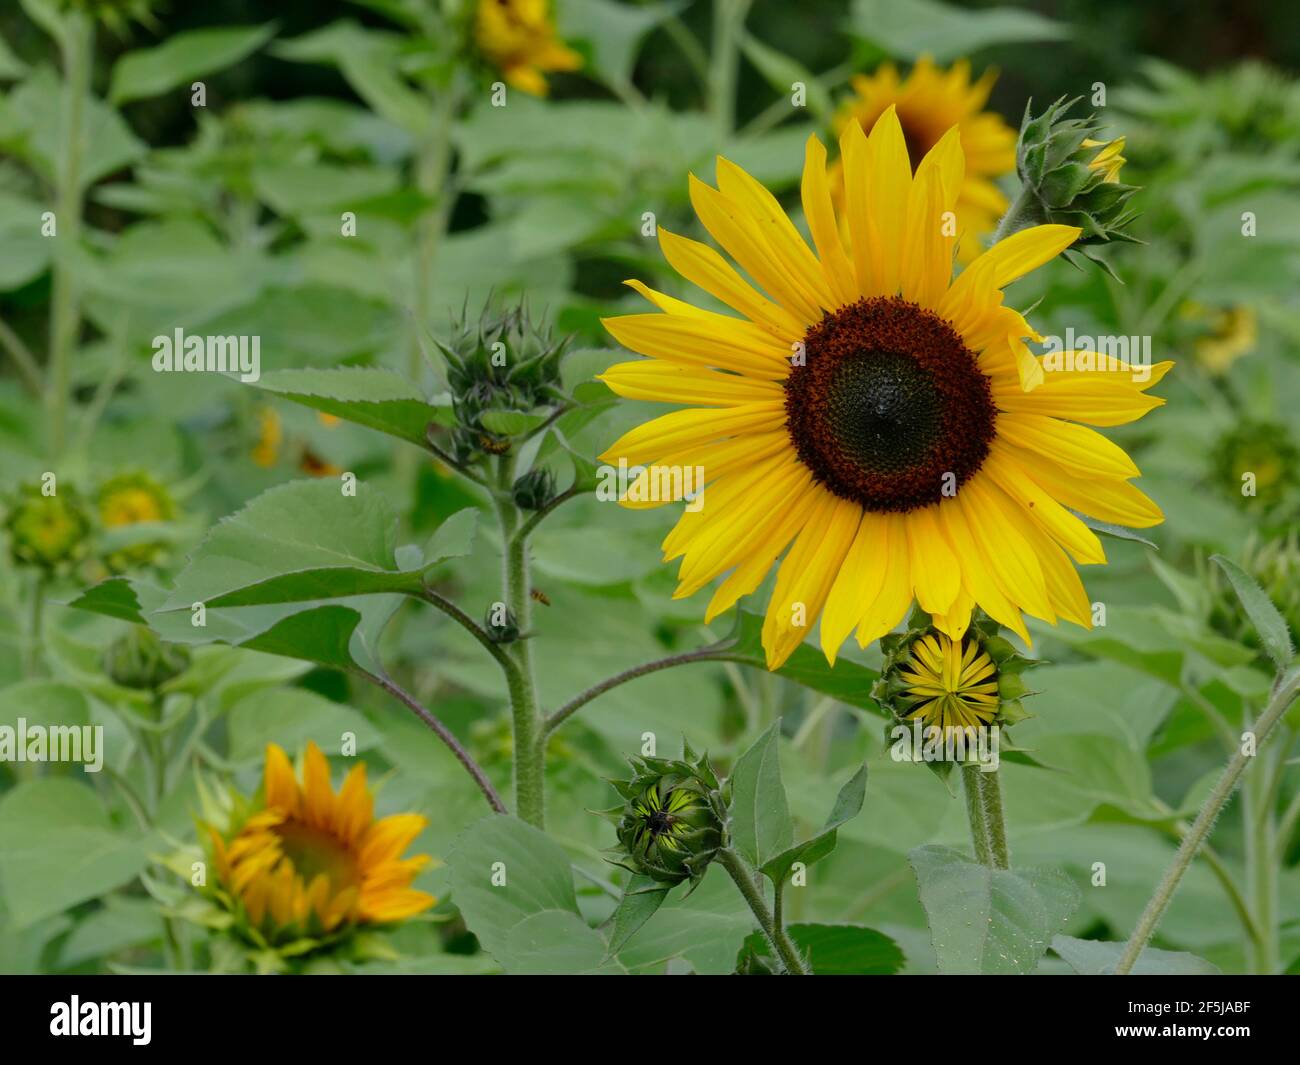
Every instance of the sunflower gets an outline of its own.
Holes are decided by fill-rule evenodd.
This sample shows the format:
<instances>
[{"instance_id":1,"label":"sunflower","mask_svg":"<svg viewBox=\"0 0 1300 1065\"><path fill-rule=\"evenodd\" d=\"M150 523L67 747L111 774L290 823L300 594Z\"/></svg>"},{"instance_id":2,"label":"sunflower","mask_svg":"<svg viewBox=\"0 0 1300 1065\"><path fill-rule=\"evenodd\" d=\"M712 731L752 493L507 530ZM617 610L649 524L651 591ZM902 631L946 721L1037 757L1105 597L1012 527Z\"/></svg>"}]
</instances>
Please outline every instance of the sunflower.
<instances>
[{"instance_id":1,"label":"sunflower","mask_svg":"<svg viewBox=\"0 0 1300 1065\"><path fill-rule=\"evenodd\" d=\"M1103 183L1118 183L1121 170L1127 160L1122 154L1127 140L1124 136L1108 142L1085 138L1081 143L1081 147L1101 149L1088 164L1089 168L1103 172Z\"/></svg>"},{"instance_id":2,"label":"sunflower","mask_svg":"<svg viewBox=\"0 0 1300 1065\"><path fill-rule=\"evenodd\" d=\"M267 745L261 801L229 836L207 825L215 865L223 888L233 897L250 927L270 942L338 933L353 925L393 923L415 915L434 905L434 897L408 885L432 859L426 855L402 858L402 852L427 825L426 818L409 812L373 820L373 798L367 786L365 764L353 767L337 795L332 789L328 761L315 743L307 744L301 787L285 752L275 744Z\"/></svg>"},{"instance_id":3,"label":"sunflower","mask_svg":"<svg viewBox=\"0 0 1300 1065\"><path fill-rule=\"evenodd\" d=\"M958 253L962 263L972 261L982 249L980 237L993 231L1009 204L993 180L1014 170L1016 161L1016 134L997 113L983 110L997 73L991 69L972 83L970 64L962 59L945 72L923 55L905 80L892 63L883 64L872 76L856 75L851 82L855 95L842 105L834 126L839 135L848 124L858 124L866 133L886 110L893 107L901 126L908 159L913 170L949 129L958 127L966 174L954 207L960 239ZM837 206L843 208L842 171L838 163L832 168L831 183Z\"/></svg>"},{"instance_id":4,"label":"sunflower","mask_svg":"<svg viewBox=\"0 0 1300 1065\"><path fill-rule=\"evenodd\" d=\"M544 73L579 69L582 61L580 56L557 39L547 0L479 0L474 25L475 42L483 56L499 70L507 83L531 95L545 96L549 88Z\"/></svg>"},{"instance_id":5,"label":"sunflower","mask_svg":"<svg viewBox=\"0 0 1300 1065\"><path fill-rule=\"evenodd\" d=\"M663 500L640 484L666 466L703 466L706 491L664 540L665 560L682 559L676 598L689 596L730 570L705 610L709 621L755 590L784 551L762 631L769 669L781 666L821 615L821 644L830 661L852 629L863 647L895 627L914 599L952 640L964 634L975 606L1029 640L1021 611L1053 623L1060 617L1090 627L1090 603L1073 565L1106 561L1099 538L1073 511L1140 528L1163 520L1156 505L1128 482L1140 472L1125 452L1083 423L1106 426L1132 421L1164 402L1144 393L1168 371L1168 361L1137 373L1115 357L1066 352L1047 367L1023 342L1036 334L1017 311L1003 305L1001 288L1067 249L1080 231L1051 224L1024 229L988 250L952 280L952 234L940 221L962 190L964 157L957 128L942 137L913 174L903 130L891 106L867 136L855 122L840 139L847 180L847 248L831 205L824 148L814 135L807 144L801 196L816 250L810 249L770 192L736 165L719 158L717 189L691 177L691 200L706 229L765 292L757 291L712 247L660 230L661 248L675 270L744 317L703 310L632 281L627 282L663 312L607 318L603 324L622 345L651 359L613 365L601 378L622 396L691 405L630 430L603 454L603 461L650 465L626 491L623 505L654 506Z\"/></svg>"},{"instance_id":6,"label":"sunflower","mask_svg":"<svg viewBox=\"0 0 1300 1065\"><path fill-rule=\"evenodd\" d=\"M933 633L917 639L911 646L909 658L900 669L900 677L905 686L902 698L909 706L906 716L943 728L987 725L992 722L1000 706L996 668L989 655L975 639L953 639L943 633Z\"/></svg>"}]
</instances>

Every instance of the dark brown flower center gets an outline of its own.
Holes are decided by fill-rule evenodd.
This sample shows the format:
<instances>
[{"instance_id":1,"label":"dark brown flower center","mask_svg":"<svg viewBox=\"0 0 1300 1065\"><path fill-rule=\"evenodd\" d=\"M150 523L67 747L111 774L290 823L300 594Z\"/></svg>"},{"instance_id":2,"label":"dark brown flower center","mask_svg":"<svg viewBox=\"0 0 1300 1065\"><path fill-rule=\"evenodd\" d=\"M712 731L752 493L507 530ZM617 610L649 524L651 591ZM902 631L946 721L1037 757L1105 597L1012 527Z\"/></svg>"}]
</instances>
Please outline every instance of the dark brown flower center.
<instances>
[{"instance_id":1,"label":"dark brown flower center","mask_svg":"<svg viewBox=\"0 0 1300 1065\"><path fill-rule=\"evenodd\" d=\"M785 382L787 428L800 459L832 493L878 512L903 512L923 507L951 495L982 466L994 434L996 414L989 380L955 331L938 316L898 297L876 297L845 306L812 327L805 336L803 365L796 365Z\"/></svg>"}]
</instances>

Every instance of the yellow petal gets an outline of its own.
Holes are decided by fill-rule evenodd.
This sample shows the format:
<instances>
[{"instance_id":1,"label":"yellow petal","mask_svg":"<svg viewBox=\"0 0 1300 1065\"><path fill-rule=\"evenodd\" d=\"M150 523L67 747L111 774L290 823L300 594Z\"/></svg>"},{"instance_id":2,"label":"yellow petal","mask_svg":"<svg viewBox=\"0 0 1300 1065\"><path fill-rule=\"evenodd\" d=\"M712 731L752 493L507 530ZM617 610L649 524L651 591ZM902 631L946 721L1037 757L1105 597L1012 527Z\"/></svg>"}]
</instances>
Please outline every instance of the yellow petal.
<instances>
[{"instance_id":1,"label":"yellow petal","mask_svg":"<svg viewBox=\"0 0 1300 1065\"><path fill-rule=\"evenodd\" d=\"M646 359L615 364L596 377L618 394L627 398L696 405L735 406L743 403L784 398L783 389L774 382L675 364L653 359Z\"/></svg>"},{"instance_id":2,"label":"yellow petal","mask_svg":"<svg viewBox=\"0 0 1300 1065\"><path fill-rule=\"evenodd\" d=\"M741 320L712 314L709 318L668 314L638 314L602 319L602 324L621 344L634 352L672 362L693 366L725 369L762 379L781 380L790 374L792 349L784 346L762 328Z\"/></svg>"},{"instance_id":3,"label":"yellow petal","mask_svg":"<svg viewBox=\"0 0 1300 1065\"><path fill-rule=\"evenodd\" d=\"M835 216L826 175L826 150L815 134L810 134L806 145L801 194L804 211L818 254L823 275L838 305L847 304L857 299L857 288L853 266L844 249Z\"/></svg>"},{"instance_id":4,"label":"yellow petal","mask_svg":"<svg viewBox=\"0 0 1300 1065\"><path fill-rule=\"evenodd\" d=\"M1126 452L1107 438L1089 428L1036 414L1004 413L997 418L997 435L1017 447L1041 453L1083 477L1116 477L1125 478L1139 476L1140 472Z\"/></svg>"},{"instance_id":5,"label":"yellow petal","mask_svg":"<svg viewBox=\"0 0 1300 1065\"><path fill-rule=\"evenodd\" d=\"M887 558L886 543L886 522L878 515L866 511L862 516L854 541L847 554L824 608L820 630L821 645L829 662L833 665L839 648L861 619L866 609L876 598L884 581Z\"/></svg>"},{"instance_id":6,"label":"yellow petal","mask_svg":"<svg viewBox=\"0 0 1300 1065\"><path fill-rule=\"evenodd\" d=\"M864 647L892 630L906 614L912 602L912 576L910 570L907 532L903 515L894 513L879 515L883 534L882 564L884 568L884 577L879 591L873 600L865 604L855 637L860 647Z\"/></svg>"},{"instance_id":7,"label":"yellow petal","mask_svg":"<svg viewBox=\"0 0 1300 1065\"><path fill-rule=\"evenodd\" d=\"M1083 231L1077 227L1049 224L1023 229L998 242L980 258L988 258L993 265L996 286L1002 288L1054 258L1072 244Z\"/></svg>"},{"instance_id":8,"label":"yellow petal","mask_svg":"<svg viewBox=\"0 0 1300 1065\"><path fill-rule=\"evenodd\" d=\"M703 446L719 439L749 432L763 432L785 424L784 404L778 401L767 401L726 408L697 408L675 411L634 427L602 454L601 459L606 462L625 460L629 466L652 462L671 450L694 445Z\"/></svg>"}]
</instances>

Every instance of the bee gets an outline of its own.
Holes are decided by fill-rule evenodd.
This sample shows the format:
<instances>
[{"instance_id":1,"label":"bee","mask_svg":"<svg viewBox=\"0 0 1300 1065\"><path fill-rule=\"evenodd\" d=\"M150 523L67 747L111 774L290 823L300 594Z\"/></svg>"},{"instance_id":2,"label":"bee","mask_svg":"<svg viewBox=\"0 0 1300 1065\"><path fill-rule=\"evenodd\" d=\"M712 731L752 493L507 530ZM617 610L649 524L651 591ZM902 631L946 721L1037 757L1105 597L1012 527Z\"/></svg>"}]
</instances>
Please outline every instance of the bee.
<instances>
[{"instance_id":1,"label":"bee","mask_svg":"<svg viewBox=\"0 0 1300 1065\"><path fill-rule=\"evenodd\" d=\"M532 599L546 606L550 606L551 602L544 592L536 588L532 588L530 594Z\"/></svg>"}]
</instances>

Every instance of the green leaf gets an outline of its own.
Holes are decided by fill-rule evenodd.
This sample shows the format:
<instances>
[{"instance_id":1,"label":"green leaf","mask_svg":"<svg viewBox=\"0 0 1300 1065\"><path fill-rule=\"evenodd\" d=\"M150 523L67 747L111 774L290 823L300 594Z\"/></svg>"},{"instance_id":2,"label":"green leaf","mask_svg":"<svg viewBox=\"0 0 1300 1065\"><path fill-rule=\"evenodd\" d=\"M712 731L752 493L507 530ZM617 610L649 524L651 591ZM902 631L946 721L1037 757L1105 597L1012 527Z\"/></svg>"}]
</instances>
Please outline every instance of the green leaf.
<instances>
[{"instance_id":1,"label":"green leaf","mask_svg":"<svg viewBox=\"0 0 1300 1065\"><path fill-rule=\"evenodd\" d=\"M1158 545L1150 539L1143 536L1131 528L1102 521L1076 511L1071 510L1088 528L1102 535L1112 538L1141 544L1155 551L1159 551Z\"/></svg>"},{"instance_id":2,"label":"green leaf","mask_svg":"<svg viewBox=\"0 0 1300 1065\"><path fill-rule=\"evenodd\" d=\"M590 41L592 53L589 73L594 72L608 82L621 86L628 83L636 56L643 39L653 27L675 12L676 5L667 3L634 6L609 0L568 0L558 7L559 31L563 41Z\"/></svg>"},{"instance_id":3,"label":"green leaf","mask_svg":"<svg viewBox=\"0 0 1300 1065\"><path fill-rule=\"evenodd\" d=\"M345 733L354 734L356 751L370 750L380 742L380 735L357 710L301 688L277 687L259 689L236 701L227 713L228 759L235 763L260 762L268 743L274 742L288 750L302 749L308 740L314 741L326 751L336 751Z\"/></svg>"},{"instance_id":4,"label":"green leaf","mask_svg":"<svg viewBox=\"0 0 1300 1065\"><path fill-rule=\"evenodd\" d=\"M1253 578L1234 562L1221 555L1211 555L1211 560L1223 570L1258 634L1262 644L1279 671L1285 670L1296 656L1287 624L1280 612Z\"/></svg>"},{"instance_id":5,"label":"green leaf","mask_svg":"<svg viewBox=\"0 0 1300 1065\"><path fill-rule=\"evenodd\" d=\"M474 507L467 507L451 515L442 522L432 536L424 551L422 567L427 569L443 561L468 555L472 549L476 534L479 511Z\"/></svg>"},{"instance_id":6,"label":"green leaf","mask_svg":"<svg viewBox=\"0 0 1300 1065\"><path fill-rule=\"evenodd\" d=\"M609 952L613 954L621 951L630 939L659 909L672 888L641 874L634 874L630 878L611 921Z\"/></svg>"},{"instance_id":7,"label":"green leaf","mask_svg":"<svg viewBox=\"0 0 1300 1065\"><path fill-rule=\"evenodd\" d=\"M863 764L840 790L830 815L822 831L810 839L786 850L763 863L760 870L775 883L783 883L794 864L799 861L808 866L830 854L835 848L837 841L837 828L860 813L864 802L867 777L867 765Z\"/></svg>"},{"instance_id":8,"label":"green leaf","mask_svg":"<svg viewBox=\"0 0 1300 1065\"><path fill-rule=\"evenodd\" d=\"M819 924L806 923L787 925L786 930L795 944L809 961L815 975L892 975L904 965L904 955L895 941L885 934L867 927L843 924ZM762 932L755 932L746 939L738 964L738 969L747 957L771 962L771 950Z\"/></svg>"},{"instance_id":9,"label":"green leaf","mask_svg":"<svg viewBox=\"0 0 1300 1065\"><path fill-rule=\"evenodd\" d=\"M492 815L471 825L456 841L449 859L453 897L469 928L507 973L578 973L623 971L619 963L607 960L604 940L583 922L578 910L569 860L561 847L539 830L511 816Z\"/></svg>"},{"instance_id":10,"label":"green leaf","mask_svg":"<svg viewBox=\"0 0 1300 1065\"><path fill-rule=\"evenodd\" d=\"M188 609L198 601L213 607L234 607L310 601L379 593L417 594L423 585L418 566L400 566L395 554L396 516L378 491L359 480L355 496L344 495L338 482L327 479L293 482L270 489L212 528L177 578L163 610Z\"/></svg>"},{"instance_id":11,"label":"green leaf","mask_svg":"<svg viewBox=\"0 0 1300 1065\"><path fill-rule=\"evenodd\" d=\"M1126 947L1126 943L1085 940L1058 934L1052 941L1051 948L1079 975L1111 975ZM1169 976L1194 975L1218 975L1220 971L1217 966L1190 953L1167 951L1145 946L1130 973L1134 975Z\"/></svg>"},{"instance_id":12,"label":"green leaf","mask_svg":"<svg viewBox=\"0 0 1300 1065\"><path fill-rule=\"evenodd\" d=\"M1082 896L1077 885L1059 869L1043 867L1003 871L970 861L955 849L927 844L910 852L909 859L917 878L922 904L928 917L933 944L941 973L1027 974L1035 970L1054 937L1078 907Z\"/></svg>"},{"instance_id":13,"label":"green leaf","mask_svg":"<svg viewBox=\"0 0 1300 1065\"><path fill-rule=\"evenodd\" d=\"M26 64L14 53L5 39L0 36L0 80L12 80L22 76L27 70Z\"/></svg>"},{"instance_id":14,"label":"green leaf","mask_svg":"<svg viewBox=\"0 0 1300 1065\"><path fill-rule=\"evenodd\" d=\"M129 101L159 95L178 86L188 86L193 80L236 64L259 48L275 34L274 23L261 26L207 28L176 34L158 46L125 53L113 66L109 96L112 103L119 105Z\"/></svg>"},{"instance_id":15,"label":"green leaf","mask_svg":"<svg viewBox=\"0 0 1300 1065\"><path fill-rule=\"evenodd\" d=\"M491 410L483 413L479 419L485 428L496 434L510 436L522 434L535 428L545 421L546 415L532 412L509 410Z\"/></svg>"},{"instance_id":16,"label":"green leaf","mask_svg":"<svg viewBox=\"0 0 1300 1065\"><path fill-rule=\"evenodd\" d=\"M1060 40L1068 34L1063 26L1031 11L1010 7L985 8L978 10L964 10L931 0L854 0L847 27L851 33L874 42L892 56L905 59L915 59L926 53L940 62L965 56L989 45L1022 42Z\"/></svg>"},{"instance_id":17,"label":"green leaf","mask_svg":"<svg viewBox=\"0 0 1300 1065\"><path fill-rule=\"evenodd\" d=\"M0 890L12 924L23 927L89 899L101 896L132 880L146 866L150 840L116 831L93 788L76 779L46 777L20 783L0 799Z\"/></svg>"},{"instance_id":18,"label":"green leaf","mask_svg":"<svg viewBox=\"0 0 1300 1065\"><path fill-rule=\"evenodd\" d=\"M340 368L272 371L262 375L252 386L282 396L305 406L427 448L426 432L428 425L442 417L443 409L426 402L417 389L396 372L376 368L344 367Z\"/></svg>"},{"instance_id":19,"label":"green leaf","mask_svg":"<svg viewBox=\"0 0 1300 1065\"><path fill-rule=\"evenodd\" d=\"M752 865L761 866L790 847L793 835L793 824L780 771L779 756L780 721L778 720L759 737L749 749L740 756L729 779L731 791L729 836L737 849Z\"/></svg>"}]
</instances>

